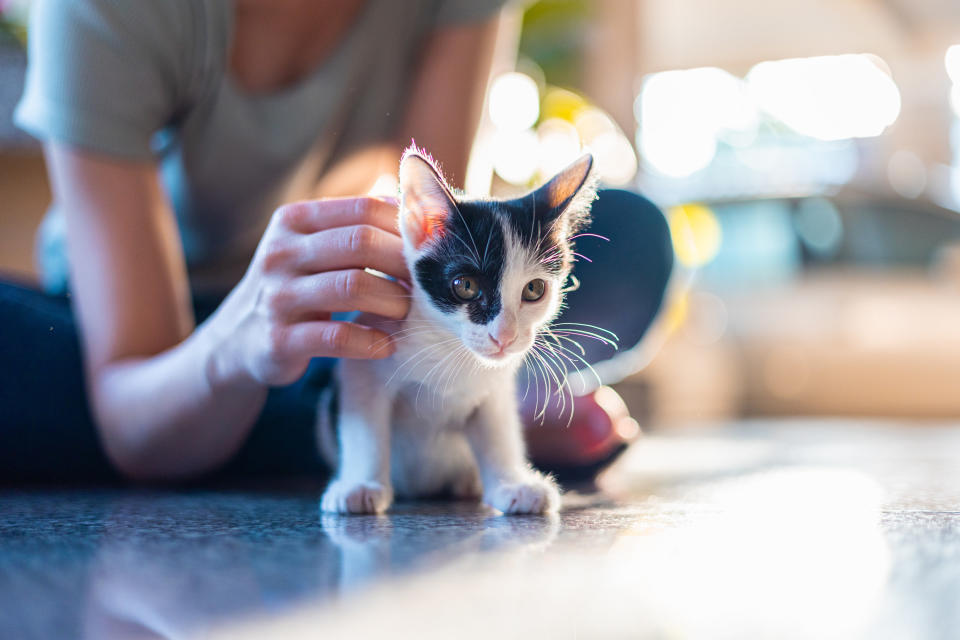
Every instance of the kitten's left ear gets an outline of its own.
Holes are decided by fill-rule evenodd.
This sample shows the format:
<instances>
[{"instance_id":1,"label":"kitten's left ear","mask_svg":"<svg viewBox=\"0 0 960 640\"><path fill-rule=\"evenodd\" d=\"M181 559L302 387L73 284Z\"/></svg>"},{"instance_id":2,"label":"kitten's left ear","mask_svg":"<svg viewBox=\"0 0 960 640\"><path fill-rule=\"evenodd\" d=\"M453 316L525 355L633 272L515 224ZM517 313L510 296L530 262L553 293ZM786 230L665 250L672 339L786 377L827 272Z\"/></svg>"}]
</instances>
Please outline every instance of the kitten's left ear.
<instances>
[{"instance_id":1,"label":"kitten's left ear","mask_svg":"<svg viewBox=\"0 0 960 640\"><path fill-rule=\"evenodd\" d=\"M418 250L427 242L442 234L445 221L457 211L456 202L439 171L432 162L422 155L414 146L404 153L401 161L399 177L401 196L401 232L405 241Z\"/></svg>"},{"instance_id":2,"label":"kitten's left ear","mask_svg":"<svg viewBox=\"0 0 960 640\"><path fill-rule=\"evenodd\" d=\"M540 187L533 192L538 216L543 216L544 221L551 222L565 212L574 220L587 215L591 204L596 195L596 186L591 174L593 159L592 154L586 153L569 165Z\"/></svg>"}]
</instances>

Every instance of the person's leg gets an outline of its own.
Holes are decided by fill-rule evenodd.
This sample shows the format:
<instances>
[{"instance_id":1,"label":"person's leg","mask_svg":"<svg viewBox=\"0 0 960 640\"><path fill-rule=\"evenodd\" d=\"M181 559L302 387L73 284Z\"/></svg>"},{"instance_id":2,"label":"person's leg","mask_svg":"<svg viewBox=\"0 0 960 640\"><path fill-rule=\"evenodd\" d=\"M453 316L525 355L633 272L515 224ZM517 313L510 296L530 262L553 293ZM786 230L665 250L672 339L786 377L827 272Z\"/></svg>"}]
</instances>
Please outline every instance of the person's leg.
<instances>
[{"instance_id":1,"label":"person's leg","mask_svg":"<svg viewBox=\"0 0 960 640\"><path fill-rule=\"evenodd\" d=\"M28 287L0 281L0 484L40 482L47 483L108 482L121 480L102 449L87 399L77 326L67 297L53 297ZM287 475L325 473L315 444L314 419L318 393L329 381L332 360L317 360L312 364L307 375L294 385L271 390L264 408L247 441L228 464L210 475L218 478L257 475ZM219 298L202 298L194 306L199 321L205 318L219 303Z\"/></svg>"},{"instance_id":2,"label":"person's leg","mask_svg":"<svg viewBox=\"0 0 960 640\"><path fill-rule=\"evenodd\" d=\"M68 298L48 296L30 288L0 281L0 483L27 482L109 481L117 478L102 449L91 416L84 385L83 369L76 327Z\"/></svg>"},{"instance_id":3,"label":"person's leg","mask_svg":"<svg viewBox=\"0 0 960 640\"><path fill-rule=\"evenodd\" d=\"M566 361L570 379L576 381L580 376L572 371L586 367L575 359L577 351L566 339L575 340L584 348L584 361L594 365L637 346L646 334L661 308L673 267L673 254L669 228L663 215L655 205L637 194L620 190L602 190L592 209L592 224L577 241L578 261L573 272L580 282L579 288L567 295L567 306L555 324L555 331L571 354ZM611 389L601 389L561 402L553 395L547 403L544 398L545 374L529 374L532 384L540 384L540 394L533 393L525 380L521 382L521 392L526 391L524 415L527 426L526 437L533 462L541 469L552 473L564 482L589 480L620 453L627 444L623 434L635 428L625 405ZM619 352L604 341L587 337L590 332L607 339L610 331L617 336ZM564 357L555 357L555 363L564 363ZM600 379L605 385L617 381ZM587 372L585 378L589 384L592 376Z\"/></svg>"},{"instance_id":4,"label":"person's leg","mask_svg":"<svg viewBox=\"0 0 960 640\"><path fill-rule=\"evenodd\" d=\"M627 190L601 190L592 208L592 223L583 233L604 236L609 242L589 235L576 239L577 252L586 258L579 258L573 273L580 280L580 288L566 295L567 307L557 321L557 327L567 323L585 323L612 332L618 337L620 352L632 348L642 340L661 307L673 266L673 253L669 229L663 213L646 198ZM615 352L602 342L573 334L587 352L585 358L591 365L612 357Z\"/></svg>"}]
</instances>

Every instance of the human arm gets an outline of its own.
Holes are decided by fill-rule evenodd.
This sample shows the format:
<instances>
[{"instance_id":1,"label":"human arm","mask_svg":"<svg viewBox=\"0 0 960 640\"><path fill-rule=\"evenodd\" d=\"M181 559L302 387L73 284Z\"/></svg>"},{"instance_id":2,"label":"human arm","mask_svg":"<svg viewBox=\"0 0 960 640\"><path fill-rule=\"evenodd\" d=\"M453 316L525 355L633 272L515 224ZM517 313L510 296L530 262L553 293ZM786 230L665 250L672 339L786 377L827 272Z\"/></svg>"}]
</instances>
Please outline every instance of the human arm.
<instances>
[{"instance_id":1,"label":"human arm","mask_svg":"<svg viewBox=\"0 0 960 640\"><path fill-rule=\"evenodd\" d=\"M373 345L387 337L382 332L350 323L330 322L329 312L356 309L398 318L406 314L406 291L399 285L365 273L359 267L367 266L407 279L395 226L395 203L367 198L293 204L278 209L244 278L209 320L194 330L184 262L172 212L163 195L153 163L124 161L51 143L45 147L56 202L67 219L74 305L81 325L91 404L107 454L119 470L133 479L176 479L209 471L230 457L244 440L261 409L269 385L290 383L302 374L311 356L380 357L390 354L389 346L374 352Z\"/></svg>"},{"instance_id":2,"label":"human arm","mask_svg":"<svg viewBox=\"0 0 960 640\"><path fill-rule=\"evenodd\" d=\"M349 355L350 336L367 335L362 329L329 328L324 318L311 318L314 339L322 329L334 348L313 351L289 342L305 332L285 329L303 319L283 316L268 306L295 295L310 301L308 294L287 291L282 287L307 277L283 261L293 259L280 240L307 234L281 223L292 214L277 214L246 277L212 318L195 331L181 250L172 212L159 185L149 135L165 124L179 107L169 83L178 74L181 47L173 46L157 33L178 33L177 3L149 3L150 19L128 24L105 3L75 3L63 0L37 2L31 35L31 73L19 120L49 141L46 148L57 208L64 212L68 227L73 298L82 329L92 409L108 454L122 472L138 478L170 478L194 475L214 468L240 446L262 405L266 386L296 379L310 355ZM314 303L313 310L326 311L325 304L339 300L344 308L377 311L373 302L356 301L359 295L347 286L370 281L355 275L352 280L339 278L342 289ZM395 209L381 206L367 225L381 229L394 223ZM335 241L333 248L312 247L323 255L352 256L357 243ZM391 255L399 262L399 241L381 240L377 255ZM326 270L358 272L357 266L377 266L368 258L364 265L327 265ZM378 299L394 302L406 300L395 291ZM394 275L401 267L376 267ZM62 60L83 60L90 64L63 64ZM342 220L332 226L352 225Z\"/></svg>"}]
</instances>

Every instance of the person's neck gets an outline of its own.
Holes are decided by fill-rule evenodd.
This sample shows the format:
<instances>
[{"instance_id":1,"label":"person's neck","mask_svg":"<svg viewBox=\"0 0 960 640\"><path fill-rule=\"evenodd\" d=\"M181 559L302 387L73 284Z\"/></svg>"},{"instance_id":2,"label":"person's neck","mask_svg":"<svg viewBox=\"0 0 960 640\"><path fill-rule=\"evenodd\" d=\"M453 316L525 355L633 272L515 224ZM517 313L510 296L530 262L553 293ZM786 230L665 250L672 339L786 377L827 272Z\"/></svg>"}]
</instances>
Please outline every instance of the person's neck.
<instances>
[{"instance_id":1,"label":"person's neck","mask_svg":"<svg viewBox=\"0 0 960 640\"><path fill-rule=\"evenodd\" d=\"M233 38L229 59L230 73L241 87L252 93L270 93L295 84L308 76L329 57L359 16L366 0L236 0Z\"/></svg>"}]
</instances>

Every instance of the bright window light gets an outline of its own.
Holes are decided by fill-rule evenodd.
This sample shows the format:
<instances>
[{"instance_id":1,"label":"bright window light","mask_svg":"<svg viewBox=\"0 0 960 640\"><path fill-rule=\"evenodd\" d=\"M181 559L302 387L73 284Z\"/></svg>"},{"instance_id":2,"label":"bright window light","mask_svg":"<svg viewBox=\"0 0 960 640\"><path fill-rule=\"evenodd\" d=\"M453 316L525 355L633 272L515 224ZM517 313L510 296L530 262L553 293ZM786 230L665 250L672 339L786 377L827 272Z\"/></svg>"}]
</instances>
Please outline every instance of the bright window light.
<instances>
[{"instance_id":1,"label":"bright window light","mask_svg":"<svg viewBox=\"0 0 960 640\"><path fill-rule=\"evenodd\" d=\"M740 79L720 69L714 68L699 68L689 70L658 73L647 77L635 108L635 114L640 125L639 145L641 153L648 164L659 173L674 177L685 177L709 165L715 155L717 138L723 130L752 131L756 129L758 121L756 110L750 102Z\"/></svg>"},{"instance_id":2,"label":"bright window light","mask_svg":"<svg viewBox=\"0 0 960 640\"><path fill-rule=\"evenodd\" d=\"M877 136L896 120L901 106L900 94L896 85L878 58L867 55L839 55L764 62L755 66L746 77L747 88L759 107L800 134L822 140L836 140Z\"/></svg>"}]
</instances>

